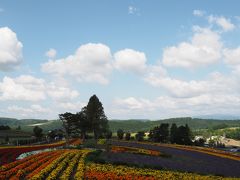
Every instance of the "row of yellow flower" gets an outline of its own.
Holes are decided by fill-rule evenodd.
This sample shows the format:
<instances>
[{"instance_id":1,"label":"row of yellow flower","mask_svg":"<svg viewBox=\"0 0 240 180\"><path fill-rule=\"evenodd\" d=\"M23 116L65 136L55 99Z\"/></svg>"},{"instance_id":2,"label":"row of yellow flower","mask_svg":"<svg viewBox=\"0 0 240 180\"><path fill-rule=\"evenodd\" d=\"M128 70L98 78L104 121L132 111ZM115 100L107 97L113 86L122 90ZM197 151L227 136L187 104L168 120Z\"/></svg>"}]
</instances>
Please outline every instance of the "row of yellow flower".
<instances>
[{"instance_id":1,"label":"row of yellow flower","mask_svg":"<svg viewBox=\"0 0 240 180\"><path fill-rule=\"evenodd\" d=\"M211 148L200 147L192 146L179 145L173 144L165 144L151 143L151 144L159 146L175 148L183 150L193 151L198 152L204 153L216 156L224 158L232 159L235 160L240 161L240 156L238 155L232 154L232 153L219 150L218 150ZM145 142L140 142L140 143L145 144L150 144Z\"/></svg>"},{"instance_id":2,"label":"row of yellow flower","mask_svg":"<svg viewBox=\"0 0 240 180\"><path fill-rule=\"evenodd\" d=\"M25 160L26 159L24 159L18 163L12 163L13 165L9 164L11 165L2 166L1 168L0 177L1 180L2 177L9 178L12 176L14 176L19 173L18 172L20 169L20 171L32 165L34 162L39 161L43 158L46 157L51 156L50 152L46 152L44 153L40 153L42 154L35 155L32 157Z\"/></svg>"},{"instance_id":3,"label":"row of yellow flower","mask_svg":"<svg viewBox=\"0 0 240 180\"><path fill-rule=\"evenodd\" d=\"M73 172L74 168L77 164L79 160L80 159L82 154L78 153L79 154L75 154L75 155L72 159L68 164L67 168L64 170L62 174L59 178L59 179L64 180L69 179L71 176Z\"/></svg>"},{"instance_id":4,"label":"row of yellow flower","mask_svg":"<svg viewBox=\"0 0 240 180\"><path fill-rule=\"evenodd\" d=\"M109 164L97 164L93 163L86 166L85 179L89 179L87 180L94 179L102 180L109 179L107 180L122 179L129 179L134 180L141 179L158 180L156 179L166 180L175 179L188 180L192 179L197 180L208 180L235 179L233 178L226 178L215 176L208 176L200 175L192 173L186 173L170 171L166 171L149 169L144 169L125 166L119 165L117 166Z\"/></svg>"},{"instance_id":5,"label":"row of yellow flower","mask_svg":"<svg viewBox=\"0 0 240 180\"><path fill-rule=\"evenodd\" d=\"M31 178L31 180L39 180L43 179L42 180L46 178L47 175L59 165L59 163L61 163L68 155L68 151L65 152L58 158L53 161L53 162L43 169L38 173Z\"/></svg>"},{"instance_id":6,"label":"row of yellow flower","mask_svg":"<svg viewBox=\"0 0 240 180\"><path fill-rule=\"evenodd\" d=\"M56 143L46 144L33 145L19 146L0 146L0 149L4 149L15 148L22 148L37 147L43 147L47 146L49 148L58 146L62 146L67 142L64 140L60 140L62 141L54 142ZM76 146L82 144L82 140L78 138L79 139L70 139L70 145L74 145Z\"/></svg>"},{"instance_id":7,"label":"row of yellow flower","mask_svg":"<svg viewBox=\"0 0 240 180\"><path fill-rule=\"evenodd\" d=\"M90 150L82 150L82 156L78 163L77 169L76 173L74 177L75 180L79 180L83 179L84 175L85 167L85 158L88 153L92 151Z\"/></svg>"},{"instance_id":8,"label":"row of yellow flower","mask_svg":"<svg viewBox=\"0 0 240 180\"><path fill-rule=\"evenodd\" d=\"M158 151L152 150L150 150L139 148L130 147L122 146L112 146L111 149L112 152L122 152L137 153L149 155L158 156L162 154Z\"/></svg>"},{"instance_id":9,"label":"row of yellow flower","mask_svg":"<svg viewBox=\"0 0 240 180\"><path fill-rule=\"evenodd\" d=\"M86 155L91 151L89 150L65 150L61 156L44 168L39 172L29 179L34 180L41 180L45 179L49 180L60 179L64 180L69 179L73 176L73 172L76 167L76 172L74 176L74 179L78 180L82 179L82 178L84 174L84 159Z\"/></svg>"},{"instance_id":10,"label":"row of yellow flower","mask_svg":"<svg viewBox=\"0 0 240 180\"><path fill-rule=\"evenodd\" d=\"M68 153L67 157L65 157L63 161L59 163L57 167L52 171L51 172L46 179L49 180L53 180L57 179L57 176L58 178L60 172L65 169L72 159L76 154L73 152L69 153Z\"/></svg>"},{"instance_id":11,"label":"row of yellow flower","mask_svg":"<svg viewBox=\"0 0 240 180\"><path fill-rule=\"evenodd\" d=\"M214 148L209 148L193 146L180 145L174 144L164 144L160 143L144 142L138 142L136 143L143 144L147 144L159 146L166 147L174 148L183 150L199 152L208 154L224 158L232 159L235 160L240 161L240 156L232 153L220 150L212 149ZM121 141L124 142L130 142L128 141Z\"/></svg>"}]
</instances>

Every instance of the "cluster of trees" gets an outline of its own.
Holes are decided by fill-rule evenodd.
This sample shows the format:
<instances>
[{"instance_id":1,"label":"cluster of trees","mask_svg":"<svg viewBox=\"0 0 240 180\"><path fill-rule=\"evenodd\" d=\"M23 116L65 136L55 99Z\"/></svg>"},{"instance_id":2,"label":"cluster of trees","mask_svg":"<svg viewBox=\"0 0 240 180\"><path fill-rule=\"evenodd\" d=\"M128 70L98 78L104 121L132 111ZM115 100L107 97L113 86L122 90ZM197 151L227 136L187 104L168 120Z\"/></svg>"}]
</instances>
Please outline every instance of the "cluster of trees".
<instances>
[{"instance_id":1,"label":"cluster of trees","mask_svg":"<svg viewBox=\"0 0 240 180\"><path fill-rule=\"evenodd\" d=\"M12 129L8 126L0 125L0 130L9 130Z\"/></svg>"},{"instance_id":2,"label":"cluster of trees","mask_svg":"<svg viewBox=\"0 0 240 180\"><path fill-rule=\"evenodd\" d=\"M50 131L47 133L47 136L48 140L55 140L62 139L64 137L64 133L63 130L59 129L55 129Z\"/></svg>"},{"instance_id":3,"label":"cluster of trees","mask_svg":"<svg viewBox=\"0 0 240 180\"><path fill-rule=\"evenodd\" d=\"M80 135L83 140L86 138L87 133L92 133L94 134L94 138L97 139L104 136L105 138L112 136L111 132L107 129L109 129L108 124L108 120L104 112L104 109L101 103L96 95L93 95L89 100L87 106L83 107L81 111L74 114L69 112L67 112L63 114L59 114L59 119L62 121L66 136L67 141L70 136L78 136Z\"/></svg>"},{"instance_id":4,"label":"cluster of trees","mask_svg":"<svg viewBox=\"0 0 240 180\"><path fill-rule=\"evenodd\" d=\"M184 126L182 125L178 127L177 126L174 122L169 129L169 123L163 123L159 125L161 126L154 127L152 130L151 129L148 136L151 141L155 142L168 143L168 142L173 143L187 145L191 145L192 143L192 134L190 129L188 125L187 124Z\"/></svg>"},{"instance_id":5,"label":"cluster of trees","mask_svg":"<svg viewBox=\"0 0 240 180\"><path fill-rule=\"evenodd\" d=\"M125 132L121 129L118 129L117 134L118 139L121 140L125 139L125 140L129 141L130 139L134 139L134 137L130 135L132 134L129 132ZM138 141L142 141L144 140L145 132L143 131L139 131L139 132L135 134L135 139Z\"/></svg>"},{"instance_id":6,"label":"cluster of trees","mask_svg":"<svg viewBox=\"0 0 240 180\"><path fill-rule=\"evenodd\" d=\"M37 126L36 125L33 129L34 136L38 139L36 140L41 140L41 139L43 136L43 129Z\"/></svg>"},{"instance_id":7,"label":"cluster of trees","mask_svg":"<svg viewBox=\"0 0 240 180\"><path fill-rule=\"evenodd\" d=\"M187 145L191 145L193 144L192 139L193 137L190 129L187 124L185 126L181 126L177 127L177 126L174 122L170 127L168 123L163 123L159 125L161 126L157 126L150 130L148 137L148 140L153 141L151 142L172 143ZM117 132L117 136L120 140L124 139L124 133L125 135L125 140L129 140L134 137L131 137L131 133L129 132L123 133L125 132L121 129L120 128ZM145 132L144 131L140 131L135 135L135 139L138 141L143 141L145 136ZM201 141L199 142L195 142L198 143L202 143Z\"/></svg>"}]
</instances>

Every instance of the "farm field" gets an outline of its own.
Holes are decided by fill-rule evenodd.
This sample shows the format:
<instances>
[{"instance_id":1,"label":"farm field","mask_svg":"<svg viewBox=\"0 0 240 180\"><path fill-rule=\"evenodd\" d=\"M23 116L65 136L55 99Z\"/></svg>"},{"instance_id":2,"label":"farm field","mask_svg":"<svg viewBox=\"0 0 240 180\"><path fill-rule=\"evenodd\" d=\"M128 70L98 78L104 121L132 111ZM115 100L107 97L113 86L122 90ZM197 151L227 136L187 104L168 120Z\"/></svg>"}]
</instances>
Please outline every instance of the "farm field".
<instances>
[{"instance_id":1,"label":"farm field","mask_svg":"<svg viewBox=\"0 0 240 180\"><path fill-rule=\"evenodd\" d=\"M26 146L4 146L0 147L0 165L2 165L16 160L17 157L21 154L28 152L40 150L44 149L53 148L61 147L65 145L65 141L60 141L55 143L49 144L38 145ZM75 145L73 144L79 143L78 140L72 140L71 139L70 144Z\"/></svg>"},{"instance_id":2,"label":"farm field","mask_svg":"<svg viewBox=\"0 0 240 180\"><path fill-rule=\"evenodd\" d=\"M87 157L97 151L93 149L62 149L45 152L29 156L20 160L14 161L10 163L6 163L0 167L0 179L20 180L29 179L33 180L38 179L98 179L102 180L109 179L236 179L240 178L240 161L237 155L235 159L231 159L231 154L226 154L225 156L221 156L219 152L215 155L204 152L191 151L186 148L182 149L172 146L171 148L170 146L145 143L118 141L112 141L110 150L103 150L101 154L101 161L91 160ZM73 141L72 144L78 145L81 141Z\"/></svg>"}]
</instances>

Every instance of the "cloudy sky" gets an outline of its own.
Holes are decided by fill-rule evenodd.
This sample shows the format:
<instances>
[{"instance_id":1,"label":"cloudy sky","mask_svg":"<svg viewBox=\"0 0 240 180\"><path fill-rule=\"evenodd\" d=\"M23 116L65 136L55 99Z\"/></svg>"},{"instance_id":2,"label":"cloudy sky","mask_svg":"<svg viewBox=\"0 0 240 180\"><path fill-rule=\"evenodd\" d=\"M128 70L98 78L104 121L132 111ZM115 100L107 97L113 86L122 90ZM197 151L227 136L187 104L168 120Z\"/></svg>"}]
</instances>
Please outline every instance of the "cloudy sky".
<instances>
[{"instance_id":1,"label":"cloudy sky","mask_svg":"<svg viewBox=\"0 0 240 180\"><path fill-rule=\"evenodd\" d=\"M219 114L240 116L240 2L236 0L217 0L181 1L177 0L161 1L155 0L149 1L145 0L139 1L132 0L116 1L103 0L99 1L56 0L30 1L0 0L0 117L57 119L59 113L80 111L91 95L96 94L102 102L107 116L111 119L145 118L156 119L171 117Z\"/></svg>"}]
</instances>

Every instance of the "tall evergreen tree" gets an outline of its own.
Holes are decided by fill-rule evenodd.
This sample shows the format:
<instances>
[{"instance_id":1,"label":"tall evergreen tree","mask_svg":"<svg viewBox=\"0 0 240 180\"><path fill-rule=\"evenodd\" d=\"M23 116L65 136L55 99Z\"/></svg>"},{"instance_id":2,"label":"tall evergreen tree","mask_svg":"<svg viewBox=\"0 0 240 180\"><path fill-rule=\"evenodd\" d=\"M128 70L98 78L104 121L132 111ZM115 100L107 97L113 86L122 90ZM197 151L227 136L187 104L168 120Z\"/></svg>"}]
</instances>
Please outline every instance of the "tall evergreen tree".
<instances>
[{"instance_id":1,"label":"tall evergreen tree","mask_svg":"<svg viewBox=\"0 0 240 180\"><path fill-rule=\"evenodd\" d=\"M122 140L124 136L124 131L122 129L118 129L117 132L117 136L119 140Z\"/></svg>"},{"instance_id":2,"label":"tall evergreen tree","mask_svg":"<svg viewBox=\"0 0 240 180\"><path fill-rule=\"evenodd\" d=\"M66 141L67 147L69 144L69 138L71 133L75 130L76 130L75 127L75 114L69 113L71 112L67 112L63 114L59 114L59 118L62 122L63 127L65 131Z\"/></svg>"},{"instance_id":3,"label":"tall evergreen tree","mask_svg":"<svg viewBox=\"0 0 240 180\"><path fill-rule=\"evenodd\" d=\"M92 95L94 96L90 97L88 104L86 107L86 113L88 122L89 121L91 129L93 130L94 135L95 139L98 139L99 135L100 136L107 131L108 127L108 120L104 112L104 107L103 109L102 103L101 103L96 95Z\"/></svg>"},{"instance_id":4,"label":"tall evergreen tree","mask_svg":"<svg viewBox=\"0 0 240 180\"><path fill-rule=\"evenodd\" d=\"M176 124L174 122L171 126L170 131L170 142L172 143L176 143L177 141L177 133L178 129Z\"/></svg>"},{"instance_id":5,"label":"tall evergreen tree","mask_svg":"<svg viewBox=\"0 0 240 180\"><path fill-rule=\"evenodd\" d=\"M91 126L90 123L87 118L87 110L85 106L80 112L76 113L75 124L77 129L80 131L82 140L84 141L86 136L86 133L91 130Z\"/></svg>"},{"instance_id":6,"label":"tall evergreen tree","mask_svg":"<svg viewBox=\"0 0 240 180\"><path fill-rule=\"evenodd\" d=\"M190 145L192 144L192 140L191 133L190 129L187 124L184 126L179 126L177 132L177 136L176 143L179 144Z\"/></svg>"},{"instance_id":7,"label":"tall evergreen tree","mask_svg":"<svg viewBox=\"0 0 240 180\"><path fill-rule=\"evenodd\" d=\"M33 129L33 132L35 136L38 140L43 136L42 131L43 133L43 129L37 126L36 125Z\"/></svg>"},{"instance_id":8,"label":"tall evergreen tree","mask_svg":"<svg viewBox=\"0 0 240 180\"><path fill-rule=\"evenodd\" d=\"M161 142L165 143L168 142L169 138L169 124L167 123L163 123L159 126L154 127L151 131L150 129L149 138L149 139L155 142Z\"/></svg>"}]
</instances>

